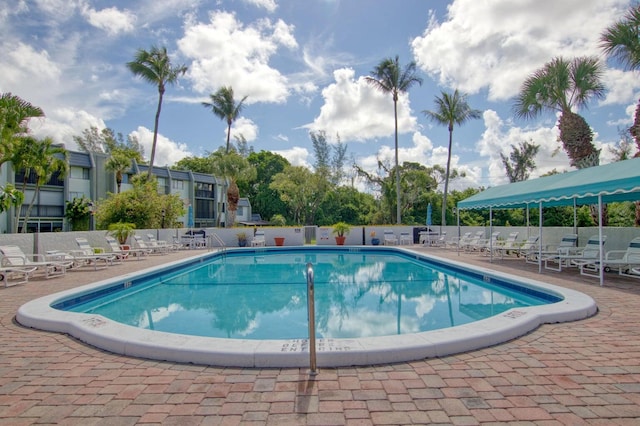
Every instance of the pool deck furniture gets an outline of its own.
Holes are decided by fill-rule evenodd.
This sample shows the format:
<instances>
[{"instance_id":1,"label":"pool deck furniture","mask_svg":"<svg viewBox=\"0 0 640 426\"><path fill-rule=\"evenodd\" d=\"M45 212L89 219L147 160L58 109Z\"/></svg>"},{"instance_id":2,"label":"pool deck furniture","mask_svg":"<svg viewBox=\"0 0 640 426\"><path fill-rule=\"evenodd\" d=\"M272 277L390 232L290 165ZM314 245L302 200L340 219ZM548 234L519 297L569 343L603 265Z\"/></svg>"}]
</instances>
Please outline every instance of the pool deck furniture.
<instances>
[{"instance_id":1,"label":"pool deck furniture","mask_svg":"<svg viewBox=\"0 0 640 426\"><path fill-rule=\"evenodd\" d=\"M413 237L409 234L411 233L407 232L404 231L400 233L399 242L400 245L412 245L413 243Z\"/></svg>"},{"instance_id":2,"label":"pool deck furniture","mask_svg":"<svg viewBox=\"0 0 640 426\"><path fill-rule=\"evenodd\" d=\"M9 287L15 285L24 284L28 283L30 277L37 269L36 265L29 267L0 267L0 278L4 284L4 287ZM17 278L17 281L13 280Z\"/></svg>"},{"instance_id":3,"label":"pool deck furniture","mask_svg":"<svg viewBox=\"0 0 640 426\"><path fill-rule=\"evenodd\" d=\"M556 254L542 256L543 258L545 269L557 271L561 271L564 266L564 268L573 267L577 267L584 262L590 262L599 257L600 250L601 250L606 242L607 236L603 235L601 242L598 235L593 235L588 240L587 244L581 248L573 248L569 247Z\"/></svg>"},{"instance_id":4,"label":"pool deck furniture","mask_svg":"<svg viewBox=\"0 0 640 426\"><path fill-rule=\"evenodd\" d=\"M168 254L169 251L167 247L152 246L147 244L140 235L134 235L133 238L135 248L138 249L150 250L150 254L164 255Z\"/></svg>"},{"instance_id":5,"label":"pool deck furniture","mask_svg":"<svg viewBox=\"0 0 640 426\"><path fill-rule=\"evenodd\" d=\"M578 238L577 234L571 233L573 234L565 234L557 245L546 245L541 252L538 247L525 253L525 261L528 263L537 264L540 257L549 256L560 254L567 254L569 250L574 249L576 246Z\"/></svg>"},{"instance_id":6,"label":"pool deck furniture","mask_svg":"<svg viewBox=\"0 0 640 426\"><path fill-rule=\"evenodd\" d=\"M135 258L138 260L146 259L151 252L151 250L147 249L141 249L133 248L127 245L120 245L114 237L110 236L104 236L111 250L111 254L115 255L117 257L121 260Z\"/></svg>"},{"instance_id":7,"label":"pool deck furniture","mask_svg":"<svg viewBox=\"0 0 640 426\"><path fill-rule=\"evenodd\" d=\"M640 268L640 237L635 237L629 244L627 250L611 250L606 252L602 265L605 269L605 271L616 270L619 275L628 276L636 278L640 278L640 276L631 272L635 268ZM600 259L585 259L587 260L574 261L578 266L582 275L599 277L600 271Z\"/></svg>"},{"instance_id":8,"label":"pool deck furniture","mask_svg":"<svg viewBox=\"0 0 640 426\"><path fill-rule=\"evenodd\" d=\"M384 230L383 235L383 244L386 245L398 245L398 239L395 234L392 230L386 229L388 230Z\"/></svg>"},{"instance_id":9,"label":"pool deck furniture","mask_svg":"<svg viewBox=\"0 0 640 426\"><path fill-rule=\"evenodd\" d=\"M67 269L74 265L71 261L64 259L47 258L44 254L25 254L20 247L13 245L7 245L5 246L0 246L0 254L2 255L1 264L2 268L16 268L20 269L31 268L35 268L35 270L30 272L30 276L38 271L42 271L45 278L52 278L58 275L64 275Z\"/></svg>"},{"instance_id":10,"label":"pool deck furniture","mask_svg":"<svg viewBox=\"0 0 640 426\"><path fill-rule=\"evenodd\" d=\"M79 249L66 252L68 254L73 258L74 266L75 268L88 267L93 267L94 270L102 269L112 265L117 262L117 258L115 255L108 253L97 253L91 246L86 238L79 237L75 239Z\"/></svg>"},{"instance_id":11,"label":"pool deck furniture","mask_svg":"<svg viewBox=\"0 0 640 426\"><path fill-rule=\"evenodd\" d=\"M262 246L262 247L266 246L265 234L264 231L258 230L257 230L254 235L253 239L251 241L251 246L253 247L257 247Z\"/></svg>"}]
</instances>

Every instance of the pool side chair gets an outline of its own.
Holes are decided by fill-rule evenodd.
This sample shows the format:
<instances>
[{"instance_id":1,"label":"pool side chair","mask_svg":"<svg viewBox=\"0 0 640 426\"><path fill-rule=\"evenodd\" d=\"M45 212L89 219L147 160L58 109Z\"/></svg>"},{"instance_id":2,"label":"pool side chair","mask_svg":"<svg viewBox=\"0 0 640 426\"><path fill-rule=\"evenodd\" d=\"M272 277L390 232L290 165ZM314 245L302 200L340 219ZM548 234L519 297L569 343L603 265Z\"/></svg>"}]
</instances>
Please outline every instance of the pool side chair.
<instances>
[{"instance_id":1,"label":"pool side chair","mask_svg":"<svg viewBox=\"0 0 640 426\"><path fill-rule=\"evenodd\" d=\"M606 252L605 257L603 260L603 265L605 272L609 272L613 270L617 271L619 275L636 278L640 277L631 271L635 268L640 268L640 237L635 237L629 244L626 250L613 250ZM588 276L599 277L600 269L600 259L587 259L585 260L575 260L574 262L580 269L581 274Z\"/></svg>"},{"instance_id":2,"label":"pool side chair","mask_svg":"<svg viewBox=\"0 0 640 426\"><path fill-rule=\"evenodd\" d=\"M148 245L152 248L156 248L168 251L174 251L178 250L178 248L174 243L170 243L166 241L162 240L158 240L151 234L147 234L148 241Z\"/></svg>"},{"instance_id":3,"label":"pool side chair","mask_svg":"<svg viewBox=\"0 0 640 426\"><path fill-rule=\"evenodd\" d=\"M558 245L546 245L541 252L538 246L537 247L525 253L525 262L537 264L541 257L552 256L558 254L567 254L569 250L575 249L577 243L578 235L573 233L571 234L565 234Z\"/></svg>"},{"instance_id":4,"label":"pool side chair","mask_svg":"<svg viewBox=\"0 0 640 426\"><path fill-rule=\"evenodd\" d=\"M598 235L591 236L586 245L581 248L569 248L562 253L552 255L542 256L545 264L545 269L557 271L561 271L563 267L577 267L585 261L593 261L599 258L600 252L606 242L607 236L604 235L601 242Z\"/></svg>"},{"instance_id":5,"label":"pool side chair","mask_svg":"<svg viewBox=\"0 0 640 426\"><path fill-rule=\"evenodd\" d=\"M425 239L423 243L423 246L427 246L441 248L445 248L447 243L446 235L446 231L443 231L440 235L433 239Z\"/></svg>"},{"instance_id":6,"label":"pool side chair","mask_svg":"<svg viewBox=\"0 0 640 426\"><path fill-rule=\"evenodd\" d=\"M506 255L510 254L521 247L522 243L517 240L519 232L515 231L508 234L507 240L500 240L495 243L492 247L492 254L497 256L499 255L501 259Z\"/></svg>"},{"instance_id":7,"label":"pool side chair","mask_svg":"<svg viewBox=\"0 0 640 426\"><path fill-rule=\"evenodd\" d=\"M32 266L28 267L0 267L0 279L4 284L4 288L8 287L21 284L25 284L29 282L29 277L37 270L37 266ZM13 279L17 279L17 281L13 281Z\"/></svg>"},{"instance_id":8,"label":"pool side chair","mask_svg":"<svg viewBox=\"0 0 640 426\"><path fill-rule=\"evenodd\" d=\"M472 237L472 233L470 232L466 232L461 236L446 240L445 244L445 248L456 249L457 249L465 245Z\"/></svg>"},{"instance_id":9,"label":"pool side chair","mask_svg":"<svg viewBox=\"0 0 640 426\"><path fill-rule=\"evenodd\" d=\"M386 245L398 245L398 239L393 231L389 230L384 230L383 235L383 244Z\"/></svg>"},{"instance_id":10,"label":"pool side chair","mask_svg":"<svg viewBox=\"0 0 640 426\"><path fill-rule=\"evenodd\" d=\"M117 260L115 255L108 253L96 253L93 247L92 248L87 239L82 237L77 237L75 239L79 249L70 251L67 253L73 258L74 266L78 268L83 267L93 267L94 270L103 269L114 264Z\"/></svg>"},{"instance_id":11,"label":"pool side chair","mask_svg":"<svg viewBox=\"0 0 640 426\"><path fill-rule=\"evenodd\" d=\"M265 234L264 231L258 230L255 233L253 238L251 242L251 246L254 247L262 247L266 246Z\"/></svg>"},{"instance_id":12,"label":"pool side chair","mask_svg":"<svg viewBox=\"0 0 640 426\"><path fill-rule=\"evenodd\" d=\"M404 232L404 231L400 233L399 244L402 245L412 245L413 243L413 239L409 232Z\"/></svg>"},{"instance_id":13,"label":"pool side chair","mask_svg":"<svg viewBox=\"0 0 640 426\"><path fill-rule=\"evenodd\" d=\"M129 247L124 249L115 238L111 236L105 236L105 238L113 255L120 260L130 259L134 257L139 260L145 259L152 250L146 249L138 249Z\"/></svg>"},{"instance_id":14,"label":"pool side chair","mask_svg":"<svg viewBox=\"0 0 640 426\"><path fill-rule=\"evenodd\" d=\"M133 235L134 248L139 249L148 250L150 255L151 254L164 255L168 254L168 249L160 247L154 247L146 243L141 236L137 235Z\"/></svg>"},{"instance_id":15,"label":"pool side chair","mask_svg":"<svg viewBox=\"0 0 640 426\"><path fill-rule=\"evenodd\" d=\"M41 271L46 279L65 274L67 269L74 263L66 260L52 260L41 254L25 254L20 247L13 245L7 245L5 246L0 246L0 253L2 256L1 263L1 267L6 270L27 271L30 277L37 272Z\"/></svg>"},{"instance_id":16,"label":"pool side chair","mask_svg":"<svg viewBox=\"0 0 640 426\"><path fill-rule=\"evenodd\" d=\"M503 250L500 248L498 249L501 259L505 259L505 255L515 256L517 258L526 258L530 253L538 250L539 236L530 236L523 242L515 242L514 247Z\"/></svg>"},{"instance_id":17,"label":"pool side chair","mask_svg":"<svg viewBox=\"0 0 640 426\"><path fill-rule=\"evenodd\" d=\"M477 231L465 244L460 247L466 252L472 252L484 244L485 239L483 238L485 231Z\"/></svg>"}]
</instances>

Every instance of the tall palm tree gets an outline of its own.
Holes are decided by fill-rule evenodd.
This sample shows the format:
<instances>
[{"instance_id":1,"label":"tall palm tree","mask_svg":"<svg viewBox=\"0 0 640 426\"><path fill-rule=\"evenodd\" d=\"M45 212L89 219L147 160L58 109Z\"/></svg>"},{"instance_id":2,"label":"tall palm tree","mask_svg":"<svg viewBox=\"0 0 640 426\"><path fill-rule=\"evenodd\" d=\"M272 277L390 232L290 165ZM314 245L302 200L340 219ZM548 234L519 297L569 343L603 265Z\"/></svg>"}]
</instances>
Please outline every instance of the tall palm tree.
<instances>
[{"instance_id":1,"label":"tall palm tree","mask_svg":"<svg viewBox=\"0 0 640 426\"><path fill-rule=\"evenodd\" d=\"M456 89L453 94L442 91L440 96L435 98L436 109L434 111L424 110L423 113L437 123L448 126L449 135L447 164L445 174L445 178L442 211L442 226L446 226L446 220L447 198L450 173L450 167L452 148L452 137L455 123L460 126L471 119L476 119L480 118L482 113L480 110L472 109L468 104L466 94L460 92Z\"/></svg>"},{"instance_id":2,"label":"tall palm tree","mask_svg":"<svg viewBox=\"0 0 640 426\"><path fill-rule=\"evenodd\" d=\"M175 84L180 76L186 74L187 68L185 65L172 66L166 47L160 47L152 46L149 52L140 48L136 54L134 61L128 62L127 66L133 74L152 84L157 85L158 89L158 101L154 124L154 130L148 177L151 178L154 163L157 140L158 128L163 98L167 84Z\"/></svg>"},{"instance_id":3,"label":"tall palm tree","mask_svg":"<svg viewBox=\"0 0 640 426\"><path fill-rule=\"evenodd\" d=\"M629 70L640 70L640 5L636 5L631 7L622 19L616 22L604 30L600 37L601 47L606 55L619 61ZM634 140L637 147L636 157L640 156L640 101L639 99L635 112L634 121L629 131ZM640 227L640 201L637 200L635 212L635 225Z\"/></svg>"},{"instance_id":4,"label":"tall palm tree","mask_svg":"<svg viewBox=\"0 0 640 426\"><path fill-rule=\"evenodd\" d=\"M16 138L26 135L28 132L27 122L32 118L44 117L44 113L42 109L8 92L0 94L0 167L4 162L9 161Z\"/></svg>"},{"instance_id":5,"label":"tall palm tree","mask_svg":"<svg viewBox=\"0 0 640 426\"><path fill-rule=\"evenodd\" d=\"M124 172L131 167L131 159L126 153L118 149L114 149L116 150L112 150L111 155L107 160L105 164L106 169L115 173L116 182L117 188L117 193L121 193L121 186L123 179Z\"/></svg>"},{"instance_id":6,"label":"tall palm tree","mask_svg":"<svg viewBox=\"0 0 640 426\"><path fill-rule=\"evenodd\" d=\"M560 112L560 118L558 124L561 142L571 161L571 165L580 168L592 167L599 164L599 152L593 144L593 132L583 117L572 110L585 107L591 98L603 98L606 89L601 81L603 70L601 63L596 57L579 57L569 61L559 57L553 59L538 70L525 81L515 102L514 111L517 116L529 119L534 118L545 112Z\"/></svg>"},{"instance_id":7,"label":"tall palm tree","mask_svg":"<svg viewBox=\"0 0 640 426\"><path fill-rule=\"evenodd\" d=\"M231 127L233 123L239 116L244 106L244 103L248 96L243 97L237 104L234 98L234 92L232 86L223 86L215 93L210 95L211 102L202 102L202 105L206 108L211 108L213 113L222 120L226 120L228 127L227 131L226 152L229 153L230 147L230 137Z\"/></svg>"},{"instance_id":8,"label":"tall palm tree","mask_svg":"<svg viewBox=\"0 0 640 426\"><path fill-rule=\"evenodd\" d=\"M387 58L383 60L375 67L370 76L365 77L365 81L384 93L391 93L394 105L395 135L395 160L396 182L396 214L397 224L401 224L401 202L400 179L400 173L398 157L398 122L397 105L399 94L408 91L410 87L416 83L422 85L422 79L417 74L416 63L413 61L402 68L399 62L399 55L394 58Z\"/></svg>"}]
</instances>

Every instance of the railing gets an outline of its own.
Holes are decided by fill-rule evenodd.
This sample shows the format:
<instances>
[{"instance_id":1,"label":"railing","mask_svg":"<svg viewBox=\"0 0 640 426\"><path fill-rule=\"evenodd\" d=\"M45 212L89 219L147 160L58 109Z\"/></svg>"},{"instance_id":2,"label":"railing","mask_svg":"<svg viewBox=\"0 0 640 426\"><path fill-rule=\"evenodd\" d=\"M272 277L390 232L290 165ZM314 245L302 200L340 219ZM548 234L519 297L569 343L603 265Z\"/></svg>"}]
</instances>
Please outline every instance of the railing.
<instances>
[{"instance_id":1,"label":"railing","mask_svg":"<svg viewBox=\"0 0 640 426\"><path fill-rule=\"evenodd\" d=\"M223 240L215 233L211 233L210 235L212 239L215 239L220 245L222 253L226 251L226 246ZM212 244L209 244L210 248L212 247Z\"/></svg>"},{"instance_id":2,"label":"railing","mask_svg":"<svg viewBox=\"0 0 640 426\"><path fill-rule=\"evenodd\" d=\"M315 323L314 275L313 268L311 263L307 263L307 288L308 310L309 338L310 371L311 375L317 375L316 350Z\"/></svg>"}]
</instances>

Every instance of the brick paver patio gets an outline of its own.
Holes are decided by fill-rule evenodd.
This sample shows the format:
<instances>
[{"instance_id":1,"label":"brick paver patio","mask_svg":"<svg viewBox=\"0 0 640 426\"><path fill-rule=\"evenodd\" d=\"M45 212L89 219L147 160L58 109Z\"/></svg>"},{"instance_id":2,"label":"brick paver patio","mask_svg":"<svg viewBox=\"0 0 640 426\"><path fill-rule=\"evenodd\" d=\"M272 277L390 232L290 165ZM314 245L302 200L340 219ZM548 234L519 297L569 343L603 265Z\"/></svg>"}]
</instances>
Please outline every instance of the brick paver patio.
<instances>
[{"instance_id":1,"label":"brick paver patio","mask_svg":"<svg viewBox=\"0 0 640 426\"><path fill-rule=\"evenodd\" d=\"M453 424L466 425L500 423L552 425L607 424L640 425L640 281L607 274L603 288L592 278L583 277L571 271L537 273L537 267L515 259L492 262L478 255L461 255L462 260L576 289L592 296L598 303L600 313L589 319L571 323L545 325L527 335L504 344L454 356L398 364L347 368L324 368L312 379L305 369L244 369L170 363L131 358L101 351L65 335L26 329L15 322L15 310L27 300L82 284L193 254L186 251L139 261L129 261L102 271L69 271L65 277L47 280L37 279L25 285L0 289L0 424L121 425L146 424L204 425L261 424L286 425ZM434 254L457 257L456 253L416 247L416 250L432 250Z\"/></svg>"}]
</instances>

